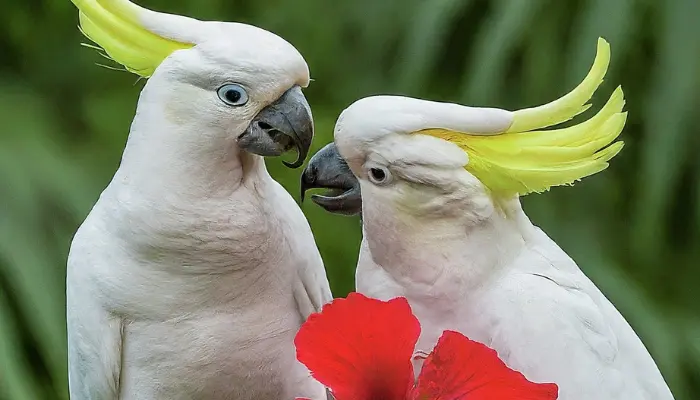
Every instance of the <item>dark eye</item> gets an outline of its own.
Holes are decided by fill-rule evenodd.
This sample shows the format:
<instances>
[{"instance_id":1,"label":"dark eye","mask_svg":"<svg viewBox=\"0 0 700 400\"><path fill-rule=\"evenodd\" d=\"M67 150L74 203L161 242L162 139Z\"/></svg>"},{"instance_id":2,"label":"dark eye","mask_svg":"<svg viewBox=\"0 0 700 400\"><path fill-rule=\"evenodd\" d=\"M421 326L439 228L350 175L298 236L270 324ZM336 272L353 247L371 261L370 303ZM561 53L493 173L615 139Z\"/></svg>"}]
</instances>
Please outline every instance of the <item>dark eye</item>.
<instances>
[{"instance_id":1,"label":"dark eye","mask_svg":"<svg viewBox=\"0 0 700 400\"><path fill-rule=\"evenodd\" d=\"M385 184L389 182L390 178L389 171L384 168L377 167L369 168L369 177L372 182L379 185L381 184Z\"/></svg>"},{"instance_id":2,"label":"dark eye","mask_svg":"<svg viewBox=\"0 0 700 400\"><path fill-rule=\"evenodd\" d=\"M242 106L248 102L248 95L244 88L237 84L227 84L218 89L218 95L221 100L225 103L232 106Z\"/></svg>"}]
</instances>

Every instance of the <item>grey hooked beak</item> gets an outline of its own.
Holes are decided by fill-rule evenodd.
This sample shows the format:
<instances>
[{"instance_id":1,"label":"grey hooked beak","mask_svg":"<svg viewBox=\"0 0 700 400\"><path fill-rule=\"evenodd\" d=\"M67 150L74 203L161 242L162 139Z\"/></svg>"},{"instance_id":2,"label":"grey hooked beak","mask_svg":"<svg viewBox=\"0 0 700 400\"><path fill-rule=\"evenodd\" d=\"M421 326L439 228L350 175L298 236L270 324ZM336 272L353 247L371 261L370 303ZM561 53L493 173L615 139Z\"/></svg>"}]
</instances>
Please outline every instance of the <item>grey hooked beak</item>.
<instances>
[{"instance_id":1,"label":"grey hooked beak","mask_svg":"<svg viewBox=\"0 0 700 400\"><path fill-rule=\"evenodd\" d=\"M238 146L245 151L262 156L279 156L288 151L295 148L297 152L297 159L293 163L283 162L287 167L294 168L300 167L308 154L312 142L314 130L310 107L299 86L294 86L283 94L277 101L261 110L248 127L238 138Z\"/></svg>"},{"instance_id":2,"label":"grey hooked beak","mask_svg":"<svg viewBox=\"0 0 700 400\"><path fill-rule=\"evenodd\" d=\"M314 155L302 173L301 180L301 199L303 203L305 191L315 188L332 189L328 195L311 195L312 201L326 210L332 213L347 215L356 215L361 213L362 205L360 186L359 182L350 169L345 161L340 155L334 143L330 143Z\"/></svg>"}]
</instances>

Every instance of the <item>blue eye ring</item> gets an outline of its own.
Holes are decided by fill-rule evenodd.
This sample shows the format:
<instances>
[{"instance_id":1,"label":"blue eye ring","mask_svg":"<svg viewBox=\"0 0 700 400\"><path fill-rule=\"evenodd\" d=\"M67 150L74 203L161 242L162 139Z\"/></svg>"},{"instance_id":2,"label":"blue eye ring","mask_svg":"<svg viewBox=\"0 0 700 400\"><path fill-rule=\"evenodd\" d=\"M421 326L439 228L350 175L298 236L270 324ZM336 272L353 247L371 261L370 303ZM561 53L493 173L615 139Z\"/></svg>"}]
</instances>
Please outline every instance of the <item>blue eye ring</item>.
<instances>
[{"instance_id":1,"label":"blue eye ring","mask_svg":"<svg viewBox=\"0 0 700 400\"><path fill-rule=\"evenodd\" d=\"M249 97L246 91L240 84L226 84L220 87L217 91L218 97L226 104L230 106L241 106L245 105L248 101Z\"/></svg>"}]
</instances>

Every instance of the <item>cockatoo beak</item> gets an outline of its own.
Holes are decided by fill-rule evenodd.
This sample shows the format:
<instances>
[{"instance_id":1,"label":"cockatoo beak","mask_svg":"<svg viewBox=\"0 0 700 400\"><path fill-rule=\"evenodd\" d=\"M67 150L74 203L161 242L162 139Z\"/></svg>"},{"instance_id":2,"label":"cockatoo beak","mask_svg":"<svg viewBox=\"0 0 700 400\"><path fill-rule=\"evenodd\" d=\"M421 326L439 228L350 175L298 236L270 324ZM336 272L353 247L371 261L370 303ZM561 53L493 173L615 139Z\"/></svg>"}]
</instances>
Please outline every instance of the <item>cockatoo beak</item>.
<instances>
[{"instance_id":1,"label":"cockatoo beak","mask_svg":"<svg viewBox=\"0 0 700 400\"><path fill-rule=\"evenodd\" d=\"M331 193L327 195L311 195L312 201L326 210L332 213L347 215L356 215L361 213L362 207L361 191L359 182L339 153L334 143L330 143L313 156L301 176L301 200L303 201L305 192L310 189L317 188L331 189Z\"/></svg>"},{"instance_id":2,"label":"cockatoo beak","mask_svg":"<svg viewBox=\"0 0 700 400\"><path fill-rule=\"evenodd\" d=\"M248 127L238 138L238 147L245 151L262 156L279 156L292 149L296 149L297 159L293 163L283 162L287 167L294 168L300 167L308 154L314 134L313 119L309 105L299 86L294 86L283 94L277 101L261 110Z\"/></svg>"}]
</instances>

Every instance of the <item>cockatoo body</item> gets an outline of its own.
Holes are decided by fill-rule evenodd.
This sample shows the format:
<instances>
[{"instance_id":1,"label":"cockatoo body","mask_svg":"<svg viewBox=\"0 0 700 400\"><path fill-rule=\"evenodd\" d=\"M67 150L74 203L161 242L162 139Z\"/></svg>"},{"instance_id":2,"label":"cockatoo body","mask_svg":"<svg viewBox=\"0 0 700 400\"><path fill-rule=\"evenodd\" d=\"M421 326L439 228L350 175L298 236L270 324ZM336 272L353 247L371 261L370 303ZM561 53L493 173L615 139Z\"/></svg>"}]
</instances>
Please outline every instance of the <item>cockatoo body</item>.
<instances>
[{"instance_id":1,"label":"cockatoo body","mask_svg":"<svg viewBox=\"0 0 700 400\"><path fill-rule=\"evenodd\" d=\"M74 237L68 261L67 298L70 391L72 400L197 399L325 399L325 390L296 359L293 339L304 319L332 299L323 264L307 222L294 200L268 173L262 156L277 156L294 147L299 152L297 162L288 165L298 167L307 154L313 135L312 116L301 89L309 83L308 67L295 47L272 33L249 25L203 21L149 11L124 0L73 0L80 10L82 32L102 47L107 56L149 80L143 89L119 169Z\"/></svg>"},{"instance_id":2,"label":"cockatoo body","mask_svg":"<svg viewBox=\"0 0 700 400\"><path fill-rule=\"evenodd\" d=\"M335 140L314 156L302 176L302 190L318 187L337 189L335 195L312 197L316 203L333 212L362 214L363 236L356 275L357 292L384 300L405 296L422 325L415 363L419 372L422 354L429 353L444 330L456 330L497 350L501 359L533 381L558 383L562 400L656 400L673 398L650 354L624 318L566 254L548 236L530 222L520 206L519 196L575 181L605 169L608 161L620 151L622 142L612 143L622 130L626 116L622 91L618 88L597 115L579 125L551 130L540 129L562 123L588 108L585 104L602 81L609 62L609 46L601 39L595 64L586 79L571 93L547 105L514 112L490 108L476 108L395 96L376 96L357 101L341 114L335 128Z\"/></svg>"}]
</instances>

